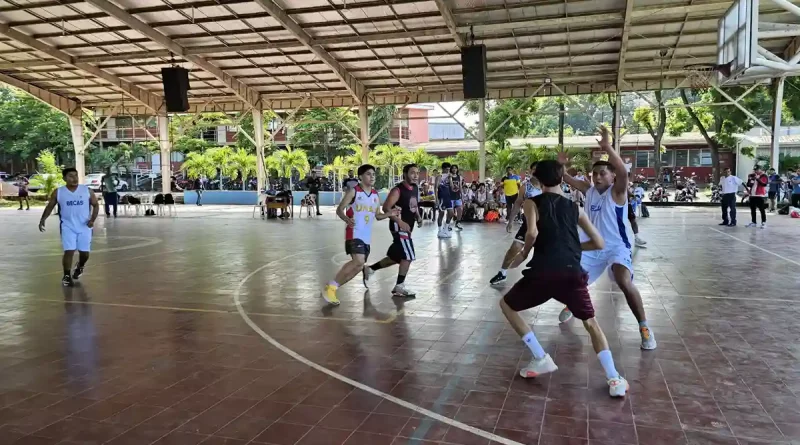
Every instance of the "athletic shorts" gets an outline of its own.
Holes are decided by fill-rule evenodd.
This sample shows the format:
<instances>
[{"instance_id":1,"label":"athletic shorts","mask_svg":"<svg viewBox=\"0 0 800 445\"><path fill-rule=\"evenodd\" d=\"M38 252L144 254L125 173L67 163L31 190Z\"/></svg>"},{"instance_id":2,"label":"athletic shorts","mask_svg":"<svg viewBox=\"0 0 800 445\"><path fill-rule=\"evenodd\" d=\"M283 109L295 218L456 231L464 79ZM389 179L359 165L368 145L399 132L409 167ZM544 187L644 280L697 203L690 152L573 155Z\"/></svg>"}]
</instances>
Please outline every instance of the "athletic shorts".
<instances>
[{"instance_id":1,"label":"athletic shorts","mask_svg":"<svg viewBox=\"0 0 800 445\"><path fill-rule=\"evenodd\" d=\"M453 201L448 197L450 196L441 196L440 194L439 201L439 209L442 210L448 210L453 209Z\"/></svg>"},{"instance_id":2,"label":"athletic shorts","mask_svg":"<svg viewBox=\"0 0 800 445\"><path fill-rule=\"evenodd\" d=\"M628 219L629 221L633 221L636 219L635 210L632 203L629 200L628 205Z\"/></svg>"},{"instance_id":3,"label":"athletic shorts","mask_svg":"<svg viewBox=\"0 0 800 445\"><path fill-rule=\"evenodd\" d=\"M354 238L356 239L345 240L345 250L346 254L351 255L355 255L359 254L365 256L365 260L369 256L370 252L370 245L366 243L360 239Z\"/></svg>"},{"instance_id":4,"label":"athletic shorts","mask_svg":"<svg viewBox=\"0 0 800 445\"><path fill-rule=\"evenodd\" d=\"M516 195L505 195L506 203L510 209L514 203L515 203L518 198L518 194L514 194Z\"/></svg>"},{"instance_id":5,"label":"athletic shorts","mask_svg":"<svg viewBox=\"0 0 800 445\"><path fill-rule=\"evenodd\" d=\"M527 224L525 219L523 216L522 220L522 224L521 224L519 229L514 238L515 243L516 242L525 243L525 239L527 231Z\"/></svg>"},{"instance_id":6,"label":"athletic shorts","mask_svg":"<svg viewBox=\"0 0 800 445\"><path fill-rule=\"evenodd\" d=\"M70 227L62 225L61 228L61 236L62 246L64 251L73 251L77 250L83 252L91 252L92 230L89 226L79 230L75 230Z\"/></svg>"},{"instance_id":7,"label":"athletic shorts","mask_svg":"<svg viewBox=\"0 0 800 445\"><path fill-rule=\"evenodd\" d=\"M614 280L613 272L611 268L612 264L619 264L628 269L631 274L631 278L633 278L633 272L631 252L629 248L624 246L596 251L582 252L581 267L588 273L588 282L590 285L599 279L606 270L611 280Z\"/></svg>"},{"instance_id":8,"label":"athletic shorts","mask_svg":"<svg viewBox=\"0 0 800 445\"><path fill-rule=\"evenodd\" d=\"M518 312L542 305L552 298L567 306L576 318L583 320L594 318L594 310L588 290L588 275L583 270L563 270L555 271L551 270L537 271L528 269L523 272L523 278L516 283L503 298L506 304L513 310Z\"/></svg>"},{"instance_id":9,"label":"athletic shorts","mask_svg":"<svg viewBox=\"0 0 800 445\"><path fill-rule=\"evenodd\" d=\"M387 252L387 256L393 261L397 263L403 260L408 261L415 261L415 251L413 241L409 236L405 234L393 233L393 242L390 246Z\"/></svg>"},{"instance_id":10,"label":"athletic shorts","mask_svg":"<svg viewBox=\"0 0 800 445\"><path fill-rule=\"evenodd\" d=\"M769 193L768 191L768 199L770 199L771 200L776 198L777 194L777 192L770 191Z\"/></svg>"},{"instance_id":11,"label":"athletic shorts","mask_svg":"<svg viewBox=\"0 0 800 445\"><path fill-rule=\"evenodd\" d=\"M463 203L462 199L453 199L452 202L453 208L463 207Z\"/></svg>"}]
</instances>

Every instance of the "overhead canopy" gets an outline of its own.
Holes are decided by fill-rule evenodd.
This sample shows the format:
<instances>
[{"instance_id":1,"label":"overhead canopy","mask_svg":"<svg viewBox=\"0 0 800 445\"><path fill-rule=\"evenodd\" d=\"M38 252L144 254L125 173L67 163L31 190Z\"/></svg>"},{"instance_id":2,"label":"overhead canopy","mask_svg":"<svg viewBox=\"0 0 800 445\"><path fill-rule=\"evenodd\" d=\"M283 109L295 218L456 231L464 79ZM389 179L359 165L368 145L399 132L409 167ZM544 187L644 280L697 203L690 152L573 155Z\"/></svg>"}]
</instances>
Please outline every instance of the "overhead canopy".
<instances>
[{"instance_id":1,"label":"overhead canopy","mask_svg":"<svg viewBox=\"0 0 800 445\"><path fill-rule=\"evenodd\" d=\"M163 114L160 68L169 65L171 53L179 64L191 70L190 101L194 109L235 111L256 108L286 109L301 106L351 106L363 101L376 104L461 100L460 48L472 28L476 42L487 45L489 97L494 98L560 94L553 86L537 90L546 77L568 94L673 88L686 78L684 65L717 62L717 25L731 1L635 0L552 1L548 0L119 0L0 0L0 80L52 97L68 98L85 107L108 111L123 102L130 114ZM769 2L762 2L761 20L792 23L792 18ZM790 44L790 37L762 39L761 44L778 55Z\"/></svg>"}]
</instances>

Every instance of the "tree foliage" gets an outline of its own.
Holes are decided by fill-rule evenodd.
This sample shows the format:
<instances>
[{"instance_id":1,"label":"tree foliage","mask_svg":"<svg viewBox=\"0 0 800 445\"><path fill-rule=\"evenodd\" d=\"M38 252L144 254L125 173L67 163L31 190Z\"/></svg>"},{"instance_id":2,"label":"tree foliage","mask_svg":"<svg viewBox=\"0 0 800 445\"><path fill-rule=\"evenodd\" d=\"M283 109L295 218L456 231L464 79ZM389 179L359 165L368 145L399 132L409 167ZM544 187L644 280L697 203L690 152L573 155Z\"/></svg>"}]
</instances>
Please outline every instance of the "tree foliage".
<instances>
[{"instance_id":1,"label":"tree foliage","mask_svg":"<svg viewBox=\"0 0 800 445\"><path fill-rule=\"evenodd\" d=\"M487 140L504 147L512 137L524 137L530 135L532 129L531 124L538 108L536 99L506 99L495 101L486 101L486 117L485 132ZM479 102L474 100L467 102L465 107L468 114L478 114Z\"/></svg>"},{"instance_id":2,"label":"tree foliage","mask_svg":"<svg viewBox=\"0 0 800 445\"><path fill-rule=\"evenodd\" d=\"M57 163L55 155L51 150L43 150L37 157L39 175L34 177L31 181L31 185L38 187L45 196L49 196L59 187L64 184L62 173L63 167Z\"/></svg>"}]
</instances>

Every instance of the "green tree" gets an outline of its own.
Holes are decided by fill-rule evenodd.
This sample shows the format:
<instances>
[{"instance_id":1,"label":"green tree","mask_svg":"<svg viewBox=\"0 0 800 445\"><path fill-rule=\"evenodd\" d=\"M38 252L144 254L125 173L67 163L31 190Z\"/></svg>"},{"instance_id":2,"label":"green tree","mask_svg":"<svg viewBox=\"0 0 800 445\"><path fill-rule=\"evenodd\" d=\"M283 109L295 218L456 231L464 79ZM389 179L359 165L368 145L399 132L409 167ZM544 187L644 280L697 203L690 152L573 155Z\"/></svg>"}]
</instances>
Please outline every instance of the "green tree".
<instances>
[{"instance_id":1,"label":"green tree","mask_svg":"<svg viewBox=\"0 0 800 445\"><path fill-rule=\"evenodd\" d=\"M266 159L270 160L266 163L270 167L277 167L280 174L289 179L290 190L292 186L292 176L295 171L302 177L306 175L310 169L309 159L305 150L301 149L293 149L288 143L286 148L281 150L277 150Z\"/></svg>"},{"instance_id":2,"label":"green tree","mask_svg":"<svg viewBox=\"0 0 800 445\"><path fill-rule=\"evenodd\" d=\"M459 167L460 171L478 171L480 167L479 153L476 151L461 151L455 154L455 162Z\"/></svg>"},{"instance_id":3,"label":"green tree","mask_svg":"<svg viewBox=\"0 0 800 445\"><path fill-rule=\"evenodd\" d=\"M31 182L31 185L38 187L45 196L50 196L59 187L64 184L62 173L63 167L57 164L55 154L49 150L43 150L37 157L39 176L34 177Z\"/></svg>"},{"instance_id":4,"label":"green tree","mask_svg":"<svg viewBox=\"0 0 800 445\"><path fill-rule=\"evenodd\" d=\"M224 189L222 178L225 177L233 177L237 174L237 170L234 167L231 162L233 154L233 150L229 147L225 146L226 147L216 147L209 150L204 154L208 155L219 174L215 173L212 177L217 177L220 182L220 190Z\"/></svg>"},{"instance_id":5,"label":"green tree","mask_svg":"<svg viewBox=\"0 0 800 445\"><path fill-rule=\"evenodd\" d=\"M247 149L239 148L232 152L229 161L232 168L240 173L242 182L242 190L246 190L247 178L256 174L256 170L257 164L256 155L248 153Z\"/></svg>"},{"instance_id":6,"label":"green tree","mask_svg":"<svg viewBox=\"0 0 800 445\"><path fill-rule=\"evenodd\" d=\"M507 167L517 168L517 157L511 147L494 143L490 143L487 152L489 161L489 170L492 176L499 177L504 175Z\"/></svg>"},{"instance_id":7,"label":"green tree","mask_svg":"<svg viewBox=\"0 0 800 445\"><path fill-rule=\"evenodd\" d=\"M391 131L393 124L394 114L396 111L396 106L392 105L386 106L377 106L372 109L368 120L369 134L371 139L374 138L373 143L378 145L391 143Z\"/></svg>"},{"instance_id":8,"label":"green tree","mask_svg":"<svg viewBox=\"0 0 800 445\"><path fill-rule=\"evenodd\" d=\"M330 109L312 108L298 113L297 117L298 123L292 125L292 130L289 140L292 146L305 149L311 162L327 164L336 156L342 154L341 149L349 145L361 143L354 135L358 135L359 131L358 124L358 116L348 108L336 108Z\"/></svg>"},{"instance_id":9,"label":"green tree","mask_svg":"<svg viewBox=\"0 0 800 445\"><path fill-rule=\"evenodd\" d=\"M662 140L667 124L667 110L662 106L664 103L662 92L657 89L654 93L656 106L643 106L636 109L633 116L634 121L639 125L646 128L654 142L654 168L656 176L659 176L661 169Z\"/></svg>"},{"instance_id":10,"label":"green tree","mask_svg":"<svg viewBox=\"0 0 800 445\"><path fill-rule=\"evenodd\" d=\"M412 152L407 154L407 162L417 164L421 170L429 171L436 167L439 160L437 157L430 154L425 151L425 149L420 147L416 150Z\"/></svg>"},{"instance_id":11,"label":"green tree","mask_svg":"<svg viewBox=\"0 0 800 445\"><path fill-rule=\"evenodd\" d=\"M397 182L397 176L399 176L402 170L402 166L408 161L408 152L400 146L388 144L378 146L375 150L376 160L378 166L386 168L389 175L390 184Z\"/></svg>"},{"instance_id":12,"label":"green tree","mask_svg":"<svg viewBox=\"0 0 800 445\"><path fill-rule=\"evenodd\" d=\"M353 166L347 163L344 157L340 156L334 158L333 163L328 164L323 167L323 172L326 176L332 174L333 178L334 190L335 192L341 183L340 178L342 178L347 174L348 170L352 170Z\"/></svg>"},{"instance_id":13,"label":"green tree","mask_svg":"<svg viewBox=\"0 0 800 445\"><path fill-rule=\"evenodd\" d=\"M197 179L203 176L211 178L216 176L217 168L210 156L207 154L195 152L186 155L184 162L182 164L181 168L189 179Z\"/></svg>"},{"instance_id":14,"label":"green tree","mask_svg":"<svg viewBox=\"0 0 800 445\"><path fill-rule=\"evenodd\" d=\"M524 137L531 134L533 117L534 118L538 109L537 99L506 99L486 102L486 122L485 126L487 140L501 146L507 145L510 138L515 137ZM478 114L479 103L475 100L467 102L465 107L468 114Z\"/></svg>"},{"instance_id":15,"label":"green tree","mask_svg":"<svg viewBox=\"0 0 800 445\"><path fill-rule=\"evenodd\" d=\"M554 147L540 146L535 146L529 143L526 143L523 150L517 154L517 158L521 160L526 169L534 162L550 159L552 160L557 159L559 149Z\"/></svg>"}]
</instances>

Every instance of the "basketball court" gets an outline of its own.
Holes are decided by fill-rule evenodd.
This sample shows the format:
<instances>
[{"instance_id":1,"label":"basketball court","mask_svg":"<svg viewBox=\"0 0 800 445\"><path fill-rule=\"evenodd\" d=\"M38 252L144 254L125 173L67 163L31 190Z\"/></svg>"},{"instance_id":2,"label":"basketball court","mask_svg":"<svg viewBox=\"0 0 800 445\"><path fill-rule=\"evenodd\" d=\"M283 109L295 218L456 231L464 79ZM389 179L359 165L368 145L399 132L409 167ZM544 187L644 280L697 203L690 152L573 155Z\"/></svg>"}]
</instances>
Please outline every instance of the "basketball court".
<instances>
[{"instance_id":1,"label":"basketball court","mask_svg":"<svg viewBox=\"0 0 800 445\"><path fill-rule=\"evenodd\" d=\"M58 232L37 233L35 215L2 210L2 329L0 333L0 421L5 443L126 444L497 444L786 444L800 439L800 410L796 318L800 237L789 219L772 218L768 230L739 228L716 230L716 210L655 208L641 226L650 243L634 255L635 275L660 346L654 351L640 351L637 325L622 297L605 278L591 289L597 312L622 372L632 384L628 399L609 400L603 374L583 328L575 320L559 327L555 302L524 314L561 369L543 378L523 381L516 372L530 358L496 305L503 291L487 285L511 239L501 225L469 225L450 240L438 240L431 224L414 232L418 256L406 283L419 297L406 303L391 300L395 271L378 271L367 292L358 278L340 289L341 307L327 309L318 292L344 259L342 224L329 215L316 220L266 223L241 212L184 211L176 219L99 219L88 271L76 288L61 288ZM376 225L373 244L375 258L391 243L386 224ZM507 287L520 276L512 271Z\"/></svg>"}]
</instances>

